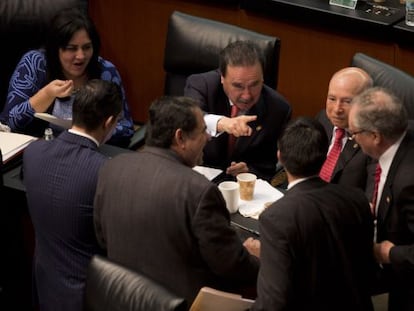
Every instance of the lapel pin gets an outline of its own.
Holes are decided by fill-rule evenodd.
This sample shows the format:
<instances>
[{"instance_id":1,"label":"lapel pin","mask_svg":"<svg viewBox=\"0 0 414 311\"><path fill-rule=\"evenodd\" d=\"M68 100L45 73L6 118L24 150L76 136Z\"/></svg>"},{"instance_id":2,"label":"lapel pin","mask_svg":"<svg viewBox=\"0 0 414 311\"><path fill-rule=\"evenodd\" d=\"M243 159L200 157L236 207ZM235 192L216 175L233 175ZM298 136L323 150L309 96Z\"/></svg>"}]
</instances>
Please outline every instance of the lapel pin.
<instances>
[{"instance_id":1,"label":"lapel pin","mask_svg":"<svg viewBox=\"0 0 414 311\"><path fill-rule=\"evenodd\" d=\"M261 124L260 126L259 124L256 128L256 131L260 131L262 128Z\"/></svg>"},{"instance_id":2,"label":"lapel pin","mask_svg":"<svg viewBox=\"0 0 414 311\"><path fill-rule=\"evenodd\" d=\"M389 205L390 201L390 197L388 195L386 198L386 201Z\"/></svg>"}]
</instances>

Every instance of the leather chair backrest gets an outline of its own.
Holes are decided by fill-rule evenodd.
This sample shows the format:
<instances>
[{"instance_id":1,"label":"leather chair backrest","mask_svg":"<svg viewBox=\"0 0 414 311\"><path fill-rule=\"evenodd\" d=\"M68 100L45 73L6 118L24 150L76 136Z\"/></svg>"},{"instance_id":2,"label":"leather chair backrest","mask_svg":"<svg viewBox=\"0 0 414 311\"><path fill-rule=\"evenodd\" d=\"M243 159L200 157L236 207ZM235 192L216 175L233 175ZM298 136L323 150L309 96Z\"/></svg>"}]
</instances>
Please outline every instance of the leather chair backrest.
<instances>
[{"instance_id":1,"label":"leather chair backrest","mask_svg":"<svg viewBox=\"0 0 414 311\"><path fill-rule=\"evenodd\" d=\"M264 82L269 86L276 89L278 80L278 73L280 42L279 38L258 33L229 24L190 15L175 10L170 17L168 27L164 56L164 69L166 73L164 95L183 95L186 78L191 74L204 72L218 68L219 64L219 52L231 42L239 40L253 40L262 48L265 58Z\"/></svg>"},{"instance_id":2,"label":"leather chair backrest","mask_svg":"<svg viewBox=\"0 0 414 311\"><path fill-rule=\"evenodd\" d=\"M98 255L95 255L91 260L87 274L85 296L85 311L152 311L182 311L187 310L187 304L185 299L178 297L148 278Z\"/></svg>"},{"instance_id":3,"label":"leather chair backrest","mask_svg":"<svg viewBox=\"0 0 414 311\"><path fill-rule=\"evenodd\" d=\"M45 38L44 36L50 19L58 10L69 7L76 6L86 10L87 6L87 0L0 0L0 40L3 44L0 50L0 112L2 111L6 101L6 96L10 78L18 62L25 52L29 50L41 47L44 43Z\"/></svg>"},{"instance_id":4,"label":"leather chair backrest","mask_svg":"<svg viewBox=\"0 0 414 311\"><path fill-rule=\"evenodd\" d=\"M356 53L352 59L351 66L362 68L371 76L374 82L374 86L380 86L388 89L394 93L398 97L399 97L406 107L408 113L409 119L414 119L414 77L395 67L362 53Z\"/></svg>"}]
</instances>

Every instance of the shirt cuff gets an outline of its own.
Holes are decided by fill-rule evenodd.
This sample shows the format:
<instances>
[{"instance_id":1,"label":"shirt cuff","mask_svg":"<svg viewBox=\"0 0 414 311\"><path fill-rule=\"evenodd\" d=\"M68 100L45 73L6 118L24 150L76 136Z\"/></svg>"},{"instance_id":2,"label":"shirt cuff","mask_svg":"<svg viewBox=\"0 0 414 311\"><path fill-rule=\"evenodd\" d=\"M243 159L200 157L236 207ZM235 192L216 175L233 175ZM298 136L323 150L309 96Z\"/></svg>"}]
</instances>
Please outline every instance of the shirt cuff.
<instances>
[{"instance_id":1,"label":"shirt cuff","mask_svg":"<svg viewBox=\"0 0 414 311\"><path fill-rule=\"evenodd\" d=\"M209 114L205 114L204 116L204 120L206 124L207 130L207 132L211 135L209 136L215 137L219 136L221 133L222 132L218 133L217 130L217 124L219 120L224 116L221 115Z\"/></svg>"}]
</instances>

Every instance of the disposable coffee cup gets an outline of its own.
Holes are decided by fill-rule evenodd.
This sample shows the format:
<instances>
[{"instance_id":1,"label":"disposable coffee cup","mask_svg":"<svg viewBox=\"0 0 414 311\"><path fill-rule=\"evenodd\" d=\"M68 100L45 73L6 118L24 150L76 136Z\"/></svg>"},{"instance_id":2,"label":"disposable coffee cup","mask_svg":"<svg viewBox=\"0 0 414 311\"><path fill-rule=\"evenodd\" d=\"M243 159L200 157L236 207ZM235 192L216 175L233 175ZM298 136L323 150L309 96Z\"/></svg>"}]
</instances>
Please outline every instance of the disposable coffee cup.
<instances>
[{"instance_id":1,"label":"disposable coffee cup","mask_svg":"<svg viewBox=\"0 0 414 311\"><path fill-rule=\"evenodd\" d=\"M237 212L238 211L239 199L239 185L237 182L231 181L224 181L219 184L218 187L222 194L225 200L228 211L232 214Z\"/></svg>"},{"instance_id":2,"label":"disposable coffee cup","mask_svg":"<svg viewBox=\"0 0 414 311\"><path fill-rule=\"evenodd\" d=\"M257 178L255 174L249 173L242 173L237 175L237 180L240 187L239 191L240 193L240 199L243 200L248 201L253 200L255 184Z\"/></svg>"}]
</instances>

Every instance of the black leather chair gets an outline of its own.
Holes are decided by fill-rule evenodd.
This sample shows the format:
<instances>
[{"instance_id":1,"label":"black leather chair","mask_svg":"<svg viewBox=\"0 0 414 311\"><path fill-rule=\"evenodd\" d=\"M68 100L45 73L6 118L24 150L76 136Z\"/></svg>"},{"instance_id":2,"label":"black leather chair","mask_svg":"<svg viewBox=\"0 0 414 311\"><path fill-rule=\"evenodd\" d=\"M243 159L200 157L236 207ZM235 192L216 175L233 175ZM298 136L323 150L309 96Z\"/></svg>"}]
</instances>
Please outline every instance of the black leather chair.
<instances>
[{"instance_id":1,"label":"black leather chair","mask_svg":"<svg viewBox=\"0 0 414 311\"><path fill-rule=\"evenodd\" d=\"M86 10L87 8L87 0L0 0L0 42L3 42L3 47L0 51L0 113L5 105L7 91L10 78L18 62L23 54L31 49L38 48L42 46L45 40L44 35L50 19L57 11L63 8L76 6Z\"/></svg>"},{"instance_id":2,"label":"black leather chair","mask_svg":"<svg viewBox=\"0 0 414 311\"><path fill-rule=\"evenodd\" d=\"M263 50L265 57L265 62L264 79L266 84L273 88L277 89L280 45L280 39L276 37L262 34L233 25L221 22L174 11L170 17L168 27L164 56L165 83L164 94L169 95L182 95L183 93L186 78L191 74L204 72L218 68L219 64L219 52L231 42L239 40L251 40L257 43Z\"/></svg>"},{"instance_id":3,"label":"black leather chair","mask_svg":"<svg viewBox=\"0 0 414 311\"><path fill-rule=\"evenodd\" d=\"M178 297L148 278L111 261L103 257L96 255L91 260L88 270L86 283L85 300L85 311L182 311L187 310L187 304L185 299Z\"/></svg>"},{"instance_id":4,"label":"black leather chair","mask_svg":"<svg viewBox=\"0 0 414 311\"><path fill-rule=\"evenodd\" d=\"M189 75L208 71L219 68L219 52L231 42L239 40L251 40L257 43L263 51L265 58L264 80L267 85L273 88L277 89L280 45L280 39L276 37L262 34L233 25L209 19L199 17L183 13L175 10L171 15L169 20L164 55L164 69L165 73L164 90L164 95L174 95L178 96L183 95L186 80ZM145 124L132 139L129 149L137 149L144 144L145 134Z\"/></svg>"},{"instance_id":5,"label":"black leather chair","mask_svg":"<svg viewBox=\"0 0 414 311\"><path fill-rule=\"evenodd\" d=\"M357 53L352 57L351 66L358 67L364 69L372 78L374 82L374 86L380 86L390 90L398 97L402 100L407 110L410 120L414 120L414 77L395 67L365 54L361 53Z\"/></svg>"}]
</instances>

